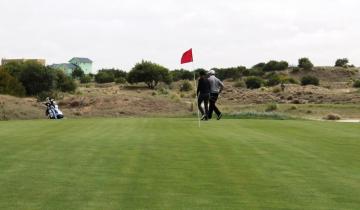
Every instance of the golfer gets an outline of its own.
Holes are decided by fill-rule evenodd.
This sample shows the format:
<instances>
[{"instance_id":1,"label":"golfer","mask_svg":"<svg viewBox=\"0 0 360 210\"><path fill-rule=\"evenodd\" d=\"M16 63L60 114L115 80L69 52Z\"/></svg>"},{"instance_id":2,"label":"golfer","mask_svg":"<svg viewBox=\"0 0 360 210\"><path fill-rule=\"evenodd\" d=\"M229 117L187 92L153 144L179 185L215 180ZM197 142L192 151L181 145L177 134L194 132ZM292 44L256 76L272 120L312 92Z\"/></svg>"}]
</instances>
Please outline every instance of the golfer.
<instances>
[{"instance_id":1,"label":"golfer","mask_svg":"<svg viewBox=\"0 0 360 210\"><path fill-rule=\"evenodd\" d=\"M217 109L216 103L218 99L219 95L224 88L224 84L216 77L215 76L215 72L214 70L210 70L209 73L209 78L208 78L210 85L210 101L209 114L208 116L210 120L212 117L213 112L215 112L217 116L217 120L220 120L222 116L222 114L218 108Z\"/></svg>"},{"instance_id":2,"label":"golfer","mask_svg":"<svg viewBox=\"0 0 360 210\"><path fill-rule=\"evenodd\" d=\"M200 74L200 77L198 81L197 93L198 101L198 108L200 111L202 115L201 121L202 120L208 121L209 111L208 107L210 95L210 84L208 78L207 80L207 75L205 71L201 71L199 74ZM202 103L204 103L205 112L202 106Z\"/></svg>"}]
</instances>

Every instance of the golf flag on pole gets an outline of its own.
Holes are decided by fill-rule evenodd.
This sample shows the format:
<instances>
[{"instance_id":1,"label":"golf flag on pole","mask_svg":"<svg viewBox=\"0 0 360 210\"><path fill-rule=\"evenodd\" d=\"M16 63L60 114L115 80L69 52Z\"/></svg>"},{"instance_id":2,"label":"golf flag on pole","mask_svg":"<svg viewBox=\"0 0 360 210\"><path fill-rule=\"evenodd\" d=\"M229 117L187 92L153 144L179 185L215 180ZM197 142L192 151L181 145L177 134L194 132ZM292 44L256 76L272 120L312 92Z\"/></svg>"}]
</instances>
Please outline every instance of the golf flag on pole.
<instances>
[{"instance_id":1,"label":"golf flag on pole","mask_svg":"<svg viewBox=\"0 0 360 210\"><path fill-rule=\"evenodd\" d=\"M183 64L193 62L193 58L192 49L191 49L187 51L183 54L183 55L181 59L181 64Z\"/></svg>"}]
</instances>

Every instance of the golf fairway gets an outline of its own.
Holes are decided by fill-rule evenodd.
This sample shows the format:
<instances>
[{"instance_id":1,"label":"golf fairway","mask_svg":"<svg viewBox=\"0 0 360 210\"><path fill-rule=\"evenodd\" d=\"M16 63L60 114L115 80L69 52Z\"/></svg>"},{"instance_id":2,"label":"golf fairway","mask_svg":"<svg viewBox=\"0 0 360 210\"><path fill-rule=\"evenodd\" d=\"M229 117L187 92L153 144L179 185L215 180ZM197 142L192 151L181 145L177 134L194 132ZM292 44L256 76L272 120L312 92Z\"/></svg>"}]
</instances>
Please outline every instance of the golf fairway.
<instances>
[{"instance_id":1,"label":"golf fairway","mask_svg":"<svg viewBox=\"0 0 360 210\"><path fill-rule=\"evenodd\" d=\"M199 130L196 119L156 119L146 118L128 119L91 119L52 121L48 120L0 122L0 209L40 210L65 209L69 210L98 209L172 209L312 209L316 210L341 209L360 209L360 124L346 124L326 122L254 120L225 120L203 123Z\"/></svg>"}]
</instances>

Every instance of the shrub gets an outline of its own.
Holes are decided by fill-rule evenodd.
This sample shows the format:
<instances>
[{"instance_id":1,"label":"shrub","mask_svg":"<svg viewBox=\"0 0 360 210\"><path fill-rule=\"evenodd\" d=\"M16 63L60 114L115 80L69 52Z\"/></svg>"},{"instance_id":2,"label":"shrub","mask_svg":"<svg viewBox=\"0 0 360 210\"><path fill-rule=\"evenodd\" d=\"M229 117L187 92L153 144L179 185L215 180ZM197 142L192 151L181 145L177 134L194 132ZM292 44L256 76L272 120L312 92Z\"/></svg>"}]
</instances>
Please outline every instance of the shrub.
<instances>
[{"instance_id":1,"label":"shrub","mask_svg":"<svg viewBox=\"0 0 360 210\"><path fill-rule=\"evenodd\" d=\"M304 70L309 70L313 68L314 66L311 61L307 58L300 58L298 62L298 67L301 68L306 69Z\"/></svg>"},{"instance_id":2,"label":"shrub","mask_svg":"<svg viewBox=\"0 0 360 210\"><path fill-rule=\"evenodd\" d=\"M275 93L279 93L283 90L281 88L277 87L275 87L272 92Z\"/></svg>"},{"instance_id":3,"label":"shrub","mask_svg":"<svg viewBox=\"0 0 360 210\"><path fill-rule=\"evenodd\" d=\"M239 80L234 83L234 87L241 88L247 87L246 86L246 85L244 81L243 80Z\"/></svg>"},{"instance_id":4,"label":"shrub","mask_svg":"<svg viewBox=\"0 0 360 210\"><path fill-rule=\"evenodd\" d=\"M60 70L56 72L56 80L55 78L56 84L56 88L61 91L64 92L74 92L76 90L77 86L74 80L70 77L66 75L61 71ZM49 92L48 90L47 92Z\"/></svg>"},{"instance_id":5,"label":"shrub","mask_svg":"<svg viewBox=\"0 0 360 210\"><path fill-rule=\"evenodd\" d=\"M183 81L180 87L180 91L182 92L185 92L193 90L193 87L191 83L187 80Z\"/></svg>"},{"instance_id":6,"label":"shrub","mask_svg":"<svg viewBox=\"0 0 360 210\"><path fill-rule=\"evenodd\" d=\"M0 94L7 94L15 96L24 96L25 94L25 89L21 83L15 78L5 71L4 70L0 70Z\"/></svg>"},{"instance_id":7,"label":"shrub","mask_svg":"<svg viewBox=\"0 0 360 210\"><path fill-rule=\"evenodd\" d=\"M267 105L266 109L264 110L267 112L272 112L278 110L278 105L274 103L272 104Z\"/></svg>"},{"instance_id":8,"label":"shrub","mask_svg":"<svg viewBox=\"0 0 360 210\"><path fill-rule=\"evenodd\" d=\"M126 80L124 77L118 77L120 78L116 78L115 81L117 84L126 84L127 81Z\"/></svg>"},{"instance_id":9,"label":"shrub","mask_svg":"<svg viewBox=\"0 0 360 210\"><path fill-rule=\"evenodd\" d=\"M255 69L250 69L248 73L248 76L262 76L266 73L262 70L264 69L257 68L253 68Z\"/></svg>"},{"instance_id":10,"label":"shrub","mask_svg":"<svg viewBox=\"0 0 360 210\"><path fill-rule=\"evenodd\" d=\"M80 78L84 77L85 73L84 72L81 68L77 67L73 70L72 75L71 73L72 78L76 79L80 79Z\"/></svg>"},{"instance_id":11,"label":"shrub","mask_svg":"<svg viewBox=\"0 0 360 210\"><path fill-rule=\"evenodd\" d=\"M335 65L335 67L348 67L349 60L346 58L342 58L344 59L337 59Z\"/></svg>"},{"instance_id":12,"label":"shrub","mask_svg":"<svg viewBox=\"0 0 360 210\"><path fill-rule=\"evenodd\" d=\"M309 85L313 85L318 86L319 84L319 79L317 77L311 76L306 76L302 77L301 81L301 85L304 86Z\"/></svg>"},{"instance_id":13,"label":"shrub","mask_svg":"<svg viewBox=\"0 0 360 210\"><path fill-rule=\"evenodd\" d=\"M103 72L99 72L96 76L95 74L95 81L98 83L109 83L114 82L115 79L113 74L112 73L101 71Z\"/></svg>"},{"instance_id":14,"label":"shrub","mask_svg":"<svg viewBox=\"0 0 360 210\"><path fill-rule=\"evenodd\" d=\"M262 78L258 77L248 77L245 82L246 83L246 87L249 89L256 89L260 88L263 84L264 82Z\"/></svg>"},{"instance_id":15,"label":"shrub","mask_svg":"<svg viewBox=\"0 0 360 210\"><path fill-rule=\"evenodd\" d=\"M353 87L358 88L360 88L360 80L356 80L353 85Z\"/></svg>"},{"instance_id":16,"label":"shrub","mask_svg":"<svg viewBox=\"0 0 360 210\"><path fill-rule=\"evenodd\" d=\"M92 77L88 75L85 75L81 77L80 80L81 83L84 84L90 83L92 81Z\"/></svg>"},{"instance_id":17,"label":"shrub","mask_svg":"<svg viewBox=\"0 0 360 210\"><path fill-rule=\"evenodd\" d=\"M165 88L159 88L158 91L158 93L164 95L168 95L169 94L169 90Z\"/></svg>"},{"instance_id":18,"label":"shrub","mask_svg":"<svg viewBox=\"0 0 360 210\"><path fill-rule=\"evenodd\" d=\"M295 84L299 84L299 82L293 78L285 78L282 80L284 83Z\"/></svg>"},{"instance_id":19,"label":"shrub","mask_svg":"<svg viewBox=\"0 0 360 210\"><path fill-rule=\"evenodd\" d=\"M341 116L337 114L331 113L329 114L323 119L328 120L340 120L341 118Z\"/></svg>"},{"instance_id":20,"label":"shrub","mask_svg":"<svg viewBox=\"0 0 360 210\"><path fill-rule=\"evenodd\" d=\"M270 75L266 83L266 85L272 87L270 86L275 86L280 84L282 81L281 82L281 78L280 76L276 74L271 74L273 75Z\"/></svg>"},{"instance_id":21,"label":"shrub","mask_svg":"<svg viewBox=\"0 0 360 210\"><path fill-rule=\"evenodd\" d=\"M126 72L122 70L111 68L113 69L103 69L99 70L99 72L97 73L103 72L111 74L115 77L113 78L126 78L127 76L127 72Z\"/></svg>"},{"instance_id":22,"label":"shrub","mask_svg":"<svg viewBox=\"0 0 360 210\"><path fill-rule=\"evenodd\" d=\"M268 72L269 71L279 71L286 70L288 67L289 66L287 62L285 61L279 61L281 62L273 60L266 63L266 64L263 68L263 70Z\"/></svg>"},{"instance_id":23,"label":"shrub","mask_svg":"<svg viewBox=\"0 0 360 210\"><path fill-rule=\"evenodd\" d=\"M243 73L246 69L246 67L240 66L236 67L224 68L219 69L215 69L217 77L221 80L229 79L236 80L242 77Z\"/></svg>"}]
</instances>

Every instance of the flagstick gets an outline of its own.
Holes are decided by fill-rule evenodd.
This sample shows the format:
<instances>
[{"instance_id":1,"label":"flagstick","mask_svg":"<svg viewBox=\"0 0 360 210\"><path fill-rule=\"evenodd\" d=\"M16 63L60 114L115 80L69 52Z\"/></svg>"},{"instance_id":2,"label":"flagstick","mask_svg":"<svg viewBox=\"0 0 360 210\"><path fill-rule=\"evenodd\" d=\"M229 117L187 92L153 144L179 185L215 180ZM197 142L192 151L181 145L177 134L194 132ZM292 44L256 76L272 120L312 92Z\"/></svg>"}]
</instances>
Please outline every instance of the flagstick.
<instances>
[{"instance_id":1,"label":"flagstick","mask_svg":"<svg viewBox=\"0 0 360 210\"><path fill-rule=\"evenodd\" d=\"M200 114L198 101L197 90L196 74L194 67L194 65L192 62L192 67L194 74L194 79L195 89L194 87L195 91L195 102L197 111L198 121L198 125L200 129L201 127L201 125Z\"/></svg>"}]
</instances>

